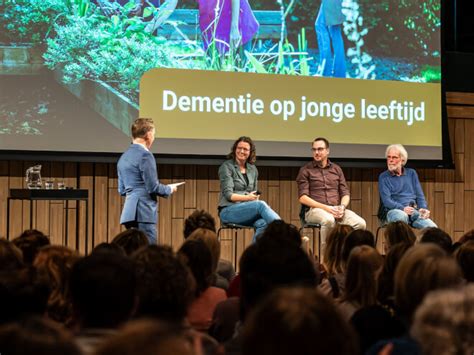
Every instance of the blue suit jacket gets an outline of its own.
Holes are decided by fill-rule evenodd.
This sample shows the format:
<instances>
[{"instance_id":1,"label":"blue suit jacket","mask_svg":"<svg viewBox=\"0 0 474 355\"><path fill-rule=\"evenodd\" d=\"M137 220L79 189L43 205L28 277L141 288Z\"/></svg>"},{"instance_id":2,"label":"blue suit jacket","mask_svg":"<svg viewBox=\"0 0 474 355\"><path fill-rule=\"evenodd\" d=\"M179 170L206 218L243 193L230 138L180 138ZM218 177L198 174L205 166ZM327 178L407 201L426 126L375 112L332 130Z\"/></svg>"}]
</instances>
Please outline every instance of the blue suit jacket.
<instances>
[{"instance_id":1,"label":"blue suit jacket","mask_svg":"<svg viewBox=\"0 0 474 355\"><path fill-rule=\"evenodd\" d=\"M120 220L121 224L128 222L157 223L157 196L168 197L172 192L171 187L160 183L158 179L156 163L153 154L138 144L132 144L127 151L123 153L118 162L117 168L118 172L118 190L121 195L126 197Z\"/></svg>"}]
</instances>

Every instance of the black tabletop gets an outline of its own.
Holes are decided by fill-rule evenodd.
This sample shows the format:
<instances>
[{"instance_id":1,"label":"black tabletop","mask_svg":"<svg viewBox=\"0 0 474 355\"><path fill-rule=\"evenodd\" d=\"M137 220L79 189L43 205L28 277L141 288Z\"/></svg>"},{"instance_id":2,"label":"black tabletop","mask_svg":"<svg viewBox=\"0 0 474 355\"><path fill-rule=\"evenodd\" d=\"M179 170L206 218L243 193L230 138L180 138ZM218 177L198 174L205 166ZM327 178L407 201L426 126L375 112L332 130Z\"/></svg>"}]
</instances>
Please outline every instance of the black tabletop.
<instances>
[{"instance_id":1,"label":"black tabletop","mask_svg":"<svg viewBox=\"0 0 474 355\"><path fill-rule=\"evenodd\" d=\"M73 200L88 199L88 189L53 189L49 190L43 189L10 189L10 199L48 200Z\"/></svg>"}]
</instances>

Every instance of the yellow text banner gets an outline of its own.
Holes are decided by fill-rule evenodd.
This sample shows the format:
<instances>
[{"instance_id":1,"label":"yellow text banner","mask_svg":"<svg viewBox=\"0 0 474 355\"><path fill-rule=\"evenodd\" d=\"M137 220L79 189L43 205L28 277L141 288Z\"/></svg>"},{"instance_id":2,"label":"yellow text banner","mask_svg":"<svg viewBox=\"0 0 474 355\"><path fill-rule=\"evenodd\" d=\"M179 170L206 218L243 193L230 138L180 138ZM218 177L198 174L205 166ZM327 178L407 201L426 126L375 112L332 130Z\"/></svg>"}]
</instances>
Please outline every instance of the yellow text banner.
<instances>
[{"instance_id":1,"label":"yellow text banner","mask_svg":"<svg viewBox=\"0 0 474 355\"><path fill-rule=\"evenodd\" d=\"M334 143L383 144L390 142L423 146L441 146L441 84L413 83L397 81L384 81L292 76L168 69L153 69L142 77L140 89L140 116L154 118L160 138L207 139L232 140L241 135L248 135L258 141L310 142L317 136L326 136Z\"/></svg>"}]
</instances>

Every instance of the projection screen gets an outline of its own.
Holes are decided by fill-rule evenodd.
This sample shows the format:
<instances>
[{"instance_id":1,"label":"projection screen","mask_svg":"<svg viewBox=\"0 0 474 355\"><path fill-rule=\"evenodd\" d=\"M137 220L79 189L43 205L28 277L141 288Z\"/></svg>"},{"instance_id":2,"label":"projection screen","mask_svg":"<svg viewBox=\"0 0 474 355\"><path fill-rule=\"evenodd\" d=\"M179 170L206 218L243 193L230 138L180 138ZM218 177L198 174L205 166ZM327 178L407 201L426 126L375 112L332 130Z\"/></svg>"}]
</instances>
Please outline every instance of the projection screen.
<instances>
[{"instance_id":1,"label":"projection screen","mask_svg":"<svg viewBox=\"0 0 474 355\"><path fill-rule=\"evenodd\" d=\"M411 159L429 161L439 166L443 159L443 142L448 145L443 112L440 0L411 1L327 0L308 2L255 0L225 1L167 1L162 3L145 1L33 0L5 0L0 7L0 150L4 152L49 152L65 154L117 154L125 150L130 142L129 126L138 116L154 118L158 139L153 146L153 153L200 158L225 155L236 138L243 135L250 136L256 142L258 155L267 158L300 159L310 157L310 142L321 135L331 141L331 157L359 160L381 159L388 144L401 143L407 146ZM234 12L233 3L239 3L237 16Z\"/></svg>"}]
</instances>

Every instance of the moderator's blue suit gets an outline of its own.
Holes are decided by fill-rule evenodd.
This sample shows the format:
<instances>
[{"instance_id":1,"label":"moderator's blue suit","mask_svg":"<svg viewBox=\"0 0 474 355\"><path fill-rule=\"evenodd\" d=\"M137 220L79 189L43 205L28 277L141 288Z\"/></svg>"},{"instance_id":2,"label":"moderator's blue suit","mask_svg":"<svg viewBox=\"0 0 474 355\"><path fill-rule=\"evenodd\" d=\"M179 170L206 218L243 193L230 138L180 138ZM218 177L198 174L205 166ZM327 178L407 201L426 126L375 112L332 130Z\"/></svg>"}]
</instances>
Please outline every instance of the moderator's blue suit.
<instances>
[{"instance_id":1,"label":"moderator's blue suit","mask_svg":"<svg viewBox=\"0 0 474 355\"><path fill-rule=\"evenodd\" d=\"M150 244L156 243L156 225L158 217L157 212L157 196L167 197L173 192L171 187L160 183L158 179L156 163L153 154L147 150L140 144L132 144L127 151L123 153L118 162L117 168L118 172L118 190L121 195L126 197L121 216L120 223L128 225L135 223L142 230L147 234Z\"/></svg>"}]
</instances>

